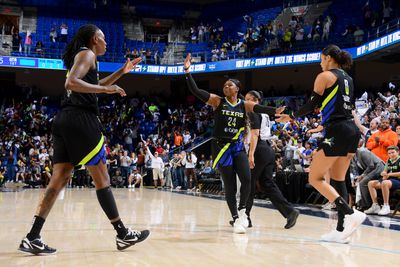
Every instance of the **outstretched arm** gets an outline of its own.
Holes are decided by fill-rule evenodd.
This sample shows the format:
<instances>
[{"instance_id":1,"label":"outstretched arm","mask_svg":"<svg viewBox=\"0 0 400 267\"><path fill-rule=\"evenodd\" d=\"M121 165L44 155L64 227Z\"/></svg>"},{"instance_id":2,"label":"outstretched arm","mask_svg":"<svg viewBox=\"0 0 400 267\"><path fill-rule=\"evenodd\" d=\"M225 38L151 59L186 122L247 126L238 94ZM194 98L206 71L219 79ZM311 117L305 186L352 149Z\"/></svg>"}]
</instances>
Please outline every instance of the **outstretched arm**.
<instances>
[{"instance_id":1,"label":"outstretched arm","mask_svg":"<svg viewBox=\"0 0 400 267\"><path fill-rule=\"evenodd\" d=\"M140 58L141 57L137 58L132 61L128 58L124 65L119 69L110 75L104 78L99 81L99 84L105 86L112 85L120 78L125 74L130 72L130 71L134 70L136 65L140 63L143 60Z\"/></svg>"},{"instance_id":2,"label":"outstretched arm","mask_svg":"<svg viewBox=\"0 0 400 267\"><path fill-rule=\"evenodd\" d=\"M354 111L353 109L352 114L354 118L354 121L356 125L363 135L364 135L368 132L368 128L363 125L362 124L355 110Z\"/></svg>"},{"instance_id":3,"label":"outstretched arm","mask_svg":"<svg viewBox=\"0 0 400 267\"><path fill-rule=\"evenodd\" d=\"M324 72L318 75L316 79L314 84L314 88L310 98L309 99L299 110L290 115L284 114L277 114L278 119L277 117L276 121L279 122L286 122L292 120L297 117L301 117L304 116L313 112L315 108L320 107L323 101L323 97L324 92L327 87L328 78L327 77L328 73Z\"/></svg>"},{"instance_id":4,"label":"outstretched arm","mask_svg":"<svg viewBox=\"0 0 400 267\"><path fill-rule=\"evenodd\" d=\"M244 101L245 105L246 112L251 112L269 114L267 115L274 116L275 114L279 114L284 111L285 107L285 106L280 107L278 108L269 106L265 106L248 101Z\"/></svg>"},{"instance_id":5,"label":"outstretched arm","mask_svg":"<svg viewBox=\"0 0 400 267\"><path fill-rule=\"evenodd\" d=\"M65 89L76 92L83 93L103 93L112 94L117 93L122 96L126 96L125 91L117 85L108 86L92 84L84 81L83 78L87 73L91 69L95 68L95 64L96 58L95 54L90 50L86 50L81 52L80 52L75 56L74 63L71 69L68 73L67 78L65 84Z\"/></svg>"},{"instance_id":6,"label":"outstretched arm","mask_svg":"<svg viewBox=\"0 0 400 267\"><path fill-rule=\"evenodd\" d=\"M146 144L146 149L151 159L155 158L154 157L150 150L148 146Z\"/></svg>"},{"instance_id":7,"label":"outstretched arm","mask_svg":"<svg viewBox=\"0 0 400 267\"><path fill-rule=\"evenodd\" d=\"M191 54L189 53L186 58L184 64L184 68L186 81L189 89L193 95L194 95L199 99L214 108L218 107L221 101L221 97L217 96L219 95L211 94L203 89L199 89L196 84L190 72L191 58Z\"/></svg>"}]
</instances>

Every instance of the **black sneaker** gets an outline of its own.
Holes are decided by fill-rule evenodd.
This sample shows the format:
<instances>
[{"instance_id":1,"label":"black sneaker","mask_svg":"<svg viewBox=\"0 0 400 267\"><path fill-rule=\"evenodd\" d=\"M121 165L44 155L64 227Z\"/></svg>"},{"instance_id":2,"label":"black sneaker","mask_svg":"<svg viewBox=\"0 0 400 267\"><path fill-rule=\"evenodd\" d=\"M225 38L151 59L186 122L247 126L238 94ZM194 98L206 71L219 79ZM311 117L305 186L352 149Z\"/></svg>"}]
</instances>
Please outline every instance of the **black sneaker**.
<instances>
[{"instance_id":1,"label":"black sneaker","mask_svg":"<svg viewBox=\"0 0 400 267\"><path fill-rule=\"evenodd\" d=\"M287 223L284 228L286 229L290 229L291 228L295 225L298 217L300 213L298 213L300 212L294 209L289 215L287 218Z\"/></svg>"},{"instance_id":2,"label":"black sneaker","mask_svg":"<svg viewBox=\"0 0 400 267\"><path fill-rule=\"evenodd\" d=\"M128 227L128 232L124 238L122 239L117 236L116 239L117 250L123 250L135 244L143 241L149 236L150 232L149 230L145 230L141 231L133 230L129 228Z\"/></svg>"},{"instance_id":3,"label":"black sneaker","mask_svg":"<svg viewBox=\"0 0 400 267\"><path fill-rule=\"evenodd\" d=\"M42 238L37 238L31 241L27 238L25 237L21 242L21 243L18 250L25 253L29 253L35 255L51 255L56 253L56 249L50 247L45 244L41 239Z\"/></svg>"}]
</instances>

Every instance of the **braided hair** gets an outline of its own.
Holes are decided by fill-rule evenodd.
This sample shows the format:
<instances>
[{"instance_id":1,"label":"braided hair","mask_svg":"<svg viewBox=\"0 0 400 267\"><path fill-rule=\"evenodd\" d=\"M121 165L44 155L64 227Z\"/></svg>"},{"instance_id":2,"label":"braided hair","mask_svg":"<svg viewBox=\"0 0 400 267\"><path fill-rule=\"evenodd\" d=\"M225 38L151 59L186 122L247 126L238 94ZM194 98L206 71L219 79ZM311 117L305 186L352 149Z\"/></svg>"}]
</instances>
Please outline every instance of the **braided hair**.
<instances>
[{"instance_id":1,"label":"braided hair","mask_svg":"<svg viewBox=\"0 0 400 267\"><path fill-rule=\"evenodd\" d=\"M99 29L96 25L92 24L87 24L80 27L75 35L71 41L66 47L66 48L62 57L64 64L67 69L71 69L73 65L74 61L74 58L79 49L83 47L88 47L91 39Z\"/></svg>"}]
</instances>

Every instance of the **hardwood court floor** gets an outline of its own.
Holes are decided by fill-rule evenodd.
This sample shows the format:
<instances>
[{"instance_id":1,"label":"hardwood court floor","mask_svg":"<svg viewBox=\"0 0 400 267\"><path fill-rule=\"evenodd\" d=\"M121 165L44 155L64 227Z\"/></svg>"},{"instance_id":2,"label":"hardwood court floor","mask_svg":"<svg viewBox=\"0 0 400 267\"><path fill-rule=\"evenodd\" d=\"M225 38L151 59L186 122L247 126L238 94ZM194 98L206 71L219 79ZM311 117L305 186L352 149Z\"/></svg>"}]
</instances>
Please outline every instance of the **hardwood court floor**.
<instances>
[{"instance_id":1,"label":"hardwood court floor","mask_svg":"<svg viewBox=\"0 0 400 267\"><path fill-rule=\"evenodd\" d=\"M21 239L30 227L31 220L39 198L43 191L34 189L17 192L0 193L0 266L26 266L33 267L52 266L136 266L140 267L155 266L159 267L170 266L228 266L297 266L400 266L400 232L371 226L363 226L353 235L351 245L322 243L318 241L320 235L327 232L335 224L333 220L311 216L301 215L296 226L289 230L282 229L285 221L276 210L266 208L254 207L252 218L255 226L245 235L232 234L232 229L228 223L230 216L227 206L224 201L148 189L141 189L134 192L123 189L113 190L119 207L120 214L126 224L140 229L147 228L151 230L151 236L144 242L136 245L123 252L116 251L114 230L99 206L94 189L66 189L63 198L58 199L46 222L42 235L47 244L58 249L57 255L44 257L26 255L18 252L17 248Z\"/></svg>"}]
</instances>

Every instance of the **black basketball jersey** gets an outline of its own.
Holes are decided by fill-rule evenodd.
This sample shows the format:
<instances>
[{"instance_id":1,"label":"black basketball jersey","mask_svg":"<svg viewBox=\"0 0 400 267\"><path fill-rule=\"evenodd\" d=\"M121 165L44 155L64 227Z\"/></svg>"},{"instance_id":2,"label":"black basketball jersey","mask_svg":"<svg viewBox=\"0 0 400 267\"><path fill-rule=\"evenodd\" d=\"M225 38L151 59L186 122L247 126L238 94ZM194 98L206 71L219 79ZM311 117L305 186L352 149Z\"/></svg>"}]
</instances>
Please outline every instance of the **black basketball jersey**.
<instances>
[{"instance_id":1,"label":"black basketball jersey","mask_svg":"<svg viewBox=\"0 0 400 267\"><path fill-rule=\"evenodd\" d=\"M396 157L398 158L393 160L389 158L385 166L385 170L389 173L395 172L399 172L400 170L400 157ZM391 176L390 178L395 179L400 179L400 177Z\"/></svg>"},{"instance_id":2,"label":"black basketball jersey","mask_svg":"<svg viewBox=\"0 0 400 267\"><path fill-rule=\"evenodd\" d=\"M237 103L233 105L225 98L221 98L221 102L215 111L215 124L213 133L213 137L217 139L228 141L233 141L240 140L244 137L242 133L244 133L246 116L245 111L244 101L239 99Z\"/></svg>"},{"instance_id":3,"label":"black basketball jersey","mask_svg":"<svg viewBox=\"0 0 400 267\"><path fill-rule=\"evenodd\" d=\"M354 88L352 79L346 72L341 69L332 69L331 72L337 77L337 81L330 88L326 89L323 95L323 101L320 110L322 114L322 125L326 125L333 121L349 119L353 118L351 111L354 103L353 94L354 96Z\"/></svg>"},{"instance_id":4,"label":"black basketball jersey","mask_svg":"<svg viewBox=\"0 0 400 267\"><path fill-rule=\"evenodd\" d=\"M97 115L99 114L98 105L97 95L94 93L80 93L69 90L66 90L63 98L61 103L61 107L71 109L75 108L84 109L93 112ZM95 69L90 69L86 75L81 79L88 83L97 85L99 80L97 66L97 64ZM89 48L82 47L75 55L75 56L80 52ZM69 73L69 69L67 75L67 77Z\"/></svg>"}]
</instances>

